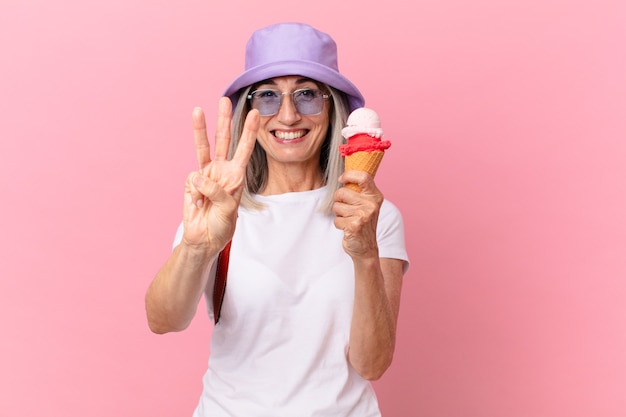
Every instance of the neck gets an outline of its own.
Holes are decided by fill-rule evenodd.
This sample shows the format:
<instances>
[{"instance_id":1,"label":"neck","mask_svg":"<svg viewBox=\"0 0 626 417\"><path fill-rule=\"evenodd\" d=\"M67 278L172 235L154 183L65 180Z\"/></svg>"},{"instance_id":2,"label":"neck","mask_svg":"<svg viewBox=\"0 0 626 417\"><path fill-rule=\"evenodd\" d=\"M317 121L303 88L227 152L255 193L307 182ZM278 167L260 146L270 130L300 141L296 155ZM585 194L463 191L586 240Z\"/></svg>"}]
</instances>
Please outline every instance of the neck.
<instances>
[{"instance_id":1,"label":"neck","mask_svg":"<svg viewBox=\"0 0 626 417\"><path fill-rule=\"evenodd\" d=\"M267 185L259 194L264 195L274 195L292 192L296 192L309 191L320 188L324 185L323 176L318 166L313 170L303 170L299 167L282 166L279 169L270 167Z\"/></svg>"}]
</instances>

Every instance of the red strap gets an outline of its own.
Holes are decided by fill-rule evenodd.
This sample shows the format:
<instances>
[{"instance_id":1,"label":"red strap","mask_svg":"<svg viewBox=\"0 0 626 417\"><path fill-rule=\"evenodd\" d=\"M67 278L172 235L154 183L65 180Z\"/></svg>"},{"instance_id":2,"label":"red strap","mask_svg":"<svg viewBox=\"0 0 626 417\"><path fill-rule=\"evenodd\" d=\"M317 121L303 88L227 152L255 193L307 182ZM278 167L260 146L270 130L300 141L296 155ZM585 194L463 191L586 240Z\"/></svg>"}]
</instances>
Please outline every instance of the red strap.
<instances>
[{"instance_id":1,"label":"red strap","mask_svg":"<svg viewBox=\"0 0 626 417\"><path fill-rule=\"evenodd\" d=\"M216 274L213 293L214 324L217 324L220 317L221 308L225 292L227 275L228 270L231 241L229 241L218 257Z\"/></svg>"}]
</instances>

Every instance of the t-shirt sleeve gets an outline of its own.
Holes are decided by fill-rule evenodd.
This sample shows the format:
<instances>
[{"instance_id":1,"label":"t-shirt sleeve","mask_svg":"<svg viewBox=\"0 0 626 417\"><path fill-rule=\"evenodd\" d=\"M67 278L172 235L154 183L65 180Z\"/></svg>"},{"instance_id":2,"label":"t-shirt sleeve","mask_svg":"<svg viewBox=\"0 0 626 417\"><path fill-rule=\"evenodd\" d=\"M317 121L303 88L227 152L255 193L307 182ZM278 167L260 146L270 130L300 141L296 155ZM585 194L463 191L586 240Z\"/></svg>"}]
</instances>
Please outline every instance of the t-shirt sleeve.
<instances>
[{"instance_id":1,"label":"t-shirt sleeve","mask_svg":"<svg viewBox=\"0 0 626 417\"><path fill-rule=\"evenodd\" d=\"M184 230L184 224L181 220L181 222L178 227L176 232L172 246L172 250L181 243Z\"/></svg>"},{"instance_id":2,"label":"t-shirt sleeve","mask_svg":"<svg viewBox=\"0 0 626 417\"><path fill-rule=\"evenodd\" d=\"M384 200L380 210L377 228L377 238L380 258L391 258L403 260L403 272L406 273L410 264L408 255L406 250L403 218L398 208L388 200Z\"/></svg>"}]
</instances>

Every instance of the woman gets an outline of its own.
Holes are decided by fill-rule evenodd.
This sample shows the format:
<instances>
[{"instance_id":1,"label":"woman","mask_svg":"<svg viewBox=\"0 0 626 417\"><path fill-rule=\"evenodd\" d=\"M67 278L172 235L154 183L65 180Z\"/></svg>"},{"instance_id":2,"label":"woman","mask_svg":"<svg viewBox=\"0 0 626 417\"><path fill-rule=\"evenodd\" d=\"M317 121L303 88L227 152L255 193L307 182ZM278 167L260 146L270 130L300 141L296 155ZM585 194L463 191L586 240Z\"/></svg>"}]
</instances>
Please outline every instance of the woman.
<instances>
[{"instance_id":1,"label":"woman","mask_svg":"<svg viewBox=\"0 0 626 417\"><path fill-rule=\"evenodd\" d=\"M158 333L183 330L190 324L201 296L205 293L210 315L219 320L212 333L209 366L204 378L204 389L194 416L290 416L380 416L376 398L369 381L379 378L390 365L393 355L402 277L408 266L401 215L395 206L385 200L368 173L344 170L338 147L342 142L341 131L349 112L365 103L358 89L337 71L336 45L329 36L305 24L284 23L257 30L252 36L246 48L246 71L227 88L219 106L214 155L212 160L202 109L194 109L193 119L199 169L191 173L186 180L183 222L176 235L173 252L151 284L146 295L146 308L150 329ZM218 254L232 240L227 283L221 312L213 313L213 294ZM358 183L361 193L341 186L346 183Z\"/></svg>"}]
</instances>

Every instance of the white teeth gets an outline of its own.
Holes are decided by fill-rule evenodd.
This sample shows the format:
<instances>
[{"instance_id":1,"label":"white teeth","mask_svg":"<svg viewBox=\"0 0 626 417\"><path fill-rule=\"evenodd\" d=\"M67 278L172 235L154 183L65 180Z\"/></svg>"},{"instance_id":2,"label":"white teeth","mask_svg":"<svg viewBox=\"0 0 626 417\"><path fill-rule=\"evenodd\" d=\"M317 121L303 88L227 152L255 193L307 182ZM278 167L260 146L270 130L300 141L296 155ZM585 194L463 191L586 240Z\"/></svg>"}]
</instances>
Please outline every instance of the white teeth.
<instances>
[{"instance_id":1,"label":"white teeth","mask_svg":"<svg viewBox=\"0 0 626 417\"><path fill-rule=\"evenodd\" d=\"M285 140L291 140L296 139L302 137L305 133L305 131L289 132L275 131L274 134L278 139Z\"/></svg>"}]
</instances>

